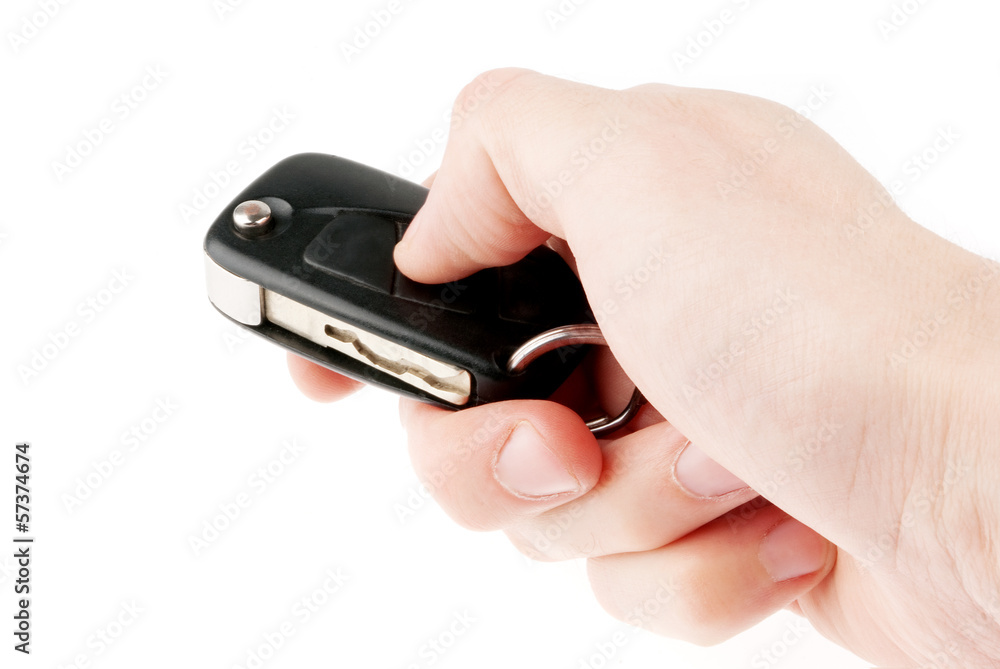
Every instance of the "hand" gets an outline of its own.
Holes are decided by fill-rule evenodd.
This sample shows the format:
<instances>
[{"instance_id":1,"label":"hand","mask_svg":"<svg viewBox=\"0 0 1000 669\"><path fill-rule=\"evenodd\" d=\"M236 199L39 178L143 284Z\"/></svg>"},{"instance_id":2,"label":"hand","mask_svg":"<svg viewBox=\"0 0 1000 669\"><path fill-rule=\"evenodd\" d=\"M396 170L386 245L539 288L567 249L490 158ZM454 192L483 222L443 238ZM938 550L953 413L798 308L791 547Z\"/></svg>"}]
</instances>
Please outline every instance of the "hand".
<instances>
[{"instance_id":1,"label":"hand","mask_svg":"<svg viewBox=\"0 0 1000 669\"><path fill-rule=\"evenodd\" d=\"M459 279L481 268L512 263L543 242L573 260L611 350L572 378L566 393L597 396L612 412L629 394L622 370L652 404L628 429L598 443L575 412L557 402L513 401L453 413L403 400L401 407L415 467L444 509L467 527L505 530L518 547L538 559L588 558L592 585L602 605L620 619L697 643L713 643L733 635L784 606L802 614L823 634L878 665L981 666L1000 660L1000 515L998 511L1000 267L954 246L908 220L874 179L824 132L783 106L746 95L654 85L612 92L514 69L486 73L460 94L443 163L424 206L396 251L397 266L414 280L435 283ZM345 386L332 372L298 379L308 389Z\"/></svg>"}]
</instances>

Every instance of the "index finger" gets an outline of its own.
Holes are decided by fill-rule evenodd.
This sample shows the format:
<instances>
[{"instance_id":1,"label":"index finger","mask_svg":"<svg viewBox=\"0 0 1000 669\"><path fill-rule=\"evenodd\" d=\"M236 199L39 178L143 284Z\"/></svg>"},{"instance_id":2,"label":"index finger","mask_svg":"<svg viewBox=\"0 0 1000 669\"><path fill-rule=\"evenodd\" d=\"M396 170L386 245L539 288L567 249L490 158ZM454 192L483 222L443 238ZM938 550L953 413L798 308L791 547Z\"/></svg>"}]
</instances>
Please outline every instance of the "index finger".
<instances>
[{"instance_id":1,"label":"index finger","mask_svg":"<svg viewBox=\"0 0 1000 669\"><path fill-rule=\"evenodd\" d=\"M514 263L552 236L568 239L560 212L565 200L557 196L570 186L559 183L560 175L570 169L576 148L598 134L617 103L604 89L565 81L518 68L489 71L468 85L458 97L453 113L451 134L440 169L427 200L395 250L396 265L410 278L425 283L440 283L460 279L479 270Z\"/></svg>"},{"instance_id":2,"label":"index finger","mask_svg":"<svg viewBox=\"0 0 1000 669\"><path fill-rule=\"evenodd\" d=\"M287 355L287 362L292 379L301 392L311 399L320 402L331 402L344 398L360 389L364 384L344 376L301 357L289 351Z\"/></svg>"}]
</instances>

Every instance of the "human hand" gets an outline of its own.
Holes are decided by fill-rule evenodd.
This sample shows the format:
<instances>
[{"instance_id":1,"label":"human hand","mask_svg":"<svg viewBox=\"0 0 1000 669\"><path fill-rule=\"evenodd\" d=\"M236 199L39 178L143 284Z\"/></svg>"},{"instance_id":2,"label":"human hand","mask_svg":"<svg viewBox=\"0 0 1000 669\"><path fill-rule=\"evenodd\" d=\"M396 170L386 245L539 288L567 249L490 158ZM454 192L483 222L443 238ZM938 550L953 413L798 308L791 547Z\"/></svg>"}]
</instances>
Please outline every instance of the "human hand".
<instances>
[{"instance_id":1,"label":"human hand","mask_svg":"<svg viewBox=\"0 0 1000 669\"><path fill-rule=\"evenodd\" d=\"M571 255L614 358L605 353L571 381L567 394L595 394L611 411L628 397L627 374L652 404L626 429L599 444L576 413L557 402L512 401L454 412L405 401L401 405L415 467L444 509L469 528L504 529L519 548L541 560L586 557L597 598L615 616L661 633L709 644L731 636L784 606L803 614L823 634L878 665L982 666L1000 659L997 487L999 268L913 224L891 201L877 182L825 133L781 105L738 94L650 85L624 91L605 90L507 69L485 74L462 93L442 166L423 208L395 253L398 267L414 280L435 283L459 279L482 267L509 264L545 241ZM306 366L293 375L312 394L350 389L338 376Z\"/></svg>"}]
</instances>

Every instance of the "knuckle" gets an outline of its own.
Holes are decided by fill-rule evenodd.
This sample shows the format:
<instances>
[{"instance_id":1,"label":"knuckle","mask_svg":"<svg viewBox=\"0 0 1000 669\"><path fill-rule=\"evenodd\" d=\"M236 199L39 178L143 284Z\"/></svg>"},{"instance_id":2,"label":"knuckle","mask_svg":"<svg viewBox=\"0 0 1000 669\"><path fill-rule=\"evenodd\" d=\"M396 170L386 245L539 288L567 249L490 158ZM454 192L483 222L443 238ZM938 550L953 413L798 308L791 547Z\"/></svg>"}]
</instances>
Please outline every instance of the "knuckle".
<instances>
[{"instance_id":1,"label":"knuckle","mask_svg":"<svg viewBox=\"0 0 1000 669\"><path fill-rule=\"evenodd\" d=\"M675 537L666 534L669 528L665 527L663 519L643 514L624 520L617 530L618 534L617 541L622 552L648 551L664 546Z\"/></svg>"},{"instance_id":2,"label":"knuckle","mask_svg":"<svg viewBox=\"0 0 1000 669\"><path fill-rule=\"evenodd\" d=\"M544 562L553 562L608 554L604 549L598 536L592 532L580 531L570 528L575 518L570 510L556 510L523 522L507 530L507 535L511 542L521 553L534 560Z\"/></svg>"},{"instance_id":3,"label":"knuckle","mask_svg":"<svg viewBox=\"0 0 1000 669\"><path fill-rule=\"evenodd\" d=\"M601 606L611 616L628 624L663 636L680 639L701 646L715 645L734 635L731 622L734 612L731 602L724 601L724 597L713 598L708 585L681 570L671 570L670 574L659 577L651 576L646 582L638 583L620 561L620 555L588 559L588 574L592 590Z\"/></svg>"},{"instance_id":4,"label":"knuckle","mask_svg":"<svg viewBox=\"0 0 1000 669\"><path fill-rule=\"evenodd\" d=\"M457 499L446 505L442 505L448 515L460 526L471 531L484 532L491 531L502 528L505 524L505 520L502 515L495 507L485 504L478 500L472 499Z\"/></svg>"},{"instance_id":5,"label":"knuckle","mask_svg":"<svg viewBox=\"0 0 1000 669\"><path fill-rule=\"evenodd\" d=\"M492 108L491 102L497 99L502 95L515 94L518 88L517 84L524 78L536 75L533 71L519 68L500 68L486 71L464 86L457 97L452 109L452 126L454 130L469 119L481 112Z\"/></svg>"},{"instance_id":6,"label":"knuckle","mask_svg":"<svg viewBox=\"0 0 1000 669\"><path fill-rule=\"evenodd\" d=\"M726 606L705 596L696 590L688 590L682 596L675 598L670 617L657 621L658 633L680 639L701 646L712 646L724 641L728 636L720 623L728 618L731 605Z\"/></svg>"},{"instance_id":7,"label":"knuckle","mask_svg":"<svg viewBox=\"0 0 1000 669\"><path fill-rule=\"evenodd\" d=\"M521 554L530 559L539 562L555 562L565 558L553 556L553 547L545 541L543 536L537 532L530 530L526 531L519 529L507 529L506 534L510 542Z\"/></svg>"},{"instance_id":8,"label":"knuckle","mask_svg":"<svg viewBox=\"0 0 1000 669\"><path fill-rule=\"evenodd\" d=\"M625 108L641 114L654 114L661 117L665 114L676 115L687 115L692 112L690 105L691 101L687 93L687 89L660 83L647 83L620 91L620 98Z\"/></svg>"}]
</instances>

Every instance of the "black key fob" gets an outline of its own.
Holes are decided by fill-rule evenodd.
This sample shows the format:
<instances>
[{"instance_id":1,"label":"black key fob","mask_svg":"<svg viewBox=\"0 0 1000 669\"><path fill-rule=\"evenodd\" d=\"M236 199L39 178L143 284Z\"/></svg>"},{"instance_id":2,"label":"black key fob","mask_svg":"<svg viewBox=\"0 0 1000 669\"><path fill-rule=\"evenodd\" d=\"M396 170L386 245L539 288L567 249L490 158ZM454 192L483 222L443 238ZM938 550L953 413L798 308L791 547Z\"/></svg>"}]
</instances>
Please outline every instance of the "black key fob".
<instances>
[{"instance_id":1,"label":"black key fob","mask_svg":"<svg viewBox=\"0 0 1000 669\"><path fill-rule=\"evenodd\" d=\"M205 247L209 298L228 318L304 357L350 377L445 407L458 408L514 398L546 398L562 383L584 355L586 346L573 346L547 352L526 365L511 366L511 357L520 346L558 327L594 323L582 286L565 262L552 250L541 246L513 265L481 271L465 279L442 285L421 284L408 279L394 265L392 254L407 225L425 201L427 189L355 162L329 155L299 154L277 164L250 185L219 216L207 233Z\"/></svg>"}]
</instances>

